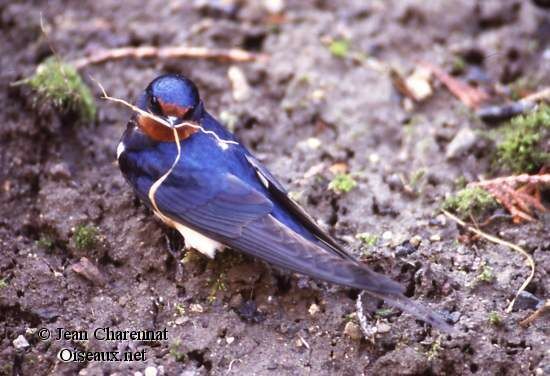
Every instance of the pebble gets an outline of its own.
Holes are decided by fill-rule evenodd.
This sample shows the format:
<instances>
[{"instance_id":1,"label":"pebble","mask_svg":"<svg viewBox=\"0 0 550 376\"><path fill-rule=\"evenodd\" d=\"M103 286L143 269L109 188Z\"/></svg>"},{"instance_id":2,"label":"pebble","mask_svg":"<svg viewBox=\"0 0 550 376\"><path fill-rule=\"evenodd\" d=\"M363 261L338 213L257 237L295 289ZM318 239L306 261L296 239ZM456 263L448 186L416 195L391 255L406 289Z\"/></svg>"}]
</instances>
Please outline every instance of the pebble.
<instances>
[{"instance_id":1,"label":"pebble","mask_svg":"<svg viewBox=\"0 0 550 376\"><path fill-rule=\"evenodd\" d=\"M389 324L385 323L379 323L381 324L377 325L376 330L378 333L386 333L390 331L391 330L391 326Z\"/></svg>"},{"instance_id":2,"label":"pebble","mask_svg":"<svg viewBox=\"0 0 550 376\"><path fill-rule=\"evenodd\" d=\"M232 296L229 302L229 306L232 308L236 308L242 305L243 301L244 301L243 296L239 293Z\"/></svg>"},{"instance_id":3,"label":"pebble","mask_svg":"<svg viewBox=\"0 0 550 376\"><path fill-rule=\"evenodd\" d=\"M409 255L415 252L417 247L414 246L410 241L409 239L401 244L396 246L395 250L395 254L396 256L401 257Z\"/></svg>"},{"instance_id":4,"label":"pebble","mask_svg":"<svg viewBox=\"0 0 550 376\"><path fill-rule=\"evenodd\" d=\"M29 347L30 345L26 339L23 335L19 335L12 343L16 349L21 349Z\"/></svg>"},{"instance_id":5,"label":"pebble","mask_svg":"<svg viewBox=\"0 0 550 376\"><path fill-rule=\"evenodd\" d=\"M313 303L315 304L311 304L311 305L308 310L308 311L311 316L315 316L320 310L320 308L317 304Z\"/></svg>"},{"instance_id":6,"label":"pebble","mask_svg":"<svg viewBox=\"0 0 550 376\"><path fill-rule=\"evenodd\" d=\"M239 67L235 66L231 66L228 70L227 74L230 81L232 85L232 90L233 98L237 101L245 101L250 98L251 94L251 89L246 78L243 71Z\"/></svg>"},{"instance_id":7,"label":"pebble","mask_svg":"<svg viewBox=\"0 0 550 376\"><path fill-rule=\"evenodd\" d=\"M199 304L191 304L190 307L190 311L196 313L202 313L204 312L204 308Z\"/></svg>"},{"instance_id":8,"label":"pebble","mask_svg":"<svg viewBox=\"0 0 550 376\"><path fill-rule=\"evenodd\" d=\"M393 237L393 233L390 231L385 231L382 235L382 239L387 240L391 240Z\"/></svg>"},{"instance_id":9,"label":"pebble","mask_svg":"<svg viewBox=\"0 0 550 376\"><path fill-rule=\"evenodd\" d=\"M285 1L283 0L264 0L263 3L264 8L270 13L275 14L280 13L284 10L285 6Z\"/></svg>"},{"instance_id":10,"label":"pebble","mask_svg":"<svg viewBox=\"0 0 550 376\"><path fill-rule=\"evenodd\" d=\"M225 339L227 344L229 345L233 343L235 341L235 337L226 337Z\"/></svg>"},{"instance_id":11,"label":"pebble","mask_svg":"<svg viewBox=\"0 0 550 376\"><path fill-rule=\"evenodd\" d=\"M344 334L354 340L359 340L364 337L358 324L355 323L350 321L345 326L344 330Z\"/></svg>"},{"instance_id":12,"label":"pebble","mask_svg":"<svg viewBox=\"0 0 550 376\"><path fill-rule=\"evenodd\" d=\"M402 179L401 178L398 174L392 174L388 176L387 175L386 182L392 191L393 190L399 191L404 188Z\"/></svg>"},{"instance_id":13,"label":"pebble","mask_svg":"<svg viewBox=\"0 0 550 376\"><path fill-rule=\"evenodd\" d=\"M145 369L144 374L146 376L157 376L158 372L157 370L154 366L150 366Z\"/></svg>"},{"instance_id":14,"label":"pebble","mask_svg":"<svg viewBox=\"0 0 550 376\"><path fill-rule=\"evenodd\" d=\"M537 309L541 307L545 302L534 295L526 291L521 291L514 302L513 311L516 311L530 309Z\"/></svg>"},{"instance_id":15,"label":"pebble","mask_svg":"<svg viewBox=\"0 0 550 376\"><path fill-rule=\"evenodd\" d=\"M420 245L422 241L422 237L419 235L414 235L409 241L409 242L413 247L418 248Z\"/></svg>"},{"instance_id":16,"label":"pebble","mask_svg":"<svg viewBox=\"0 0 550 376\"><path fill-rule=\"evenodd\" d=\"M50 176L58 180L69 180L71 177L71 173L67 164L65 163L58 163L50 167L49 172Z\"/></svg>"},{"instance_id":17,"label":"pebble","mask_svg":"<svg viewBox=\"0 0 550 376\"><path fill-rule=\"evenodd\" d=\"M410 76L405 79L406 86L409 90L413 96L416 101L420 102L426 99L434 93L430 84L431 70L421 67L417 67Z\"/></svg>"},{"instance_id":18,"label":"pebble","mask_svg":"<svg viewBox=\"0 0 550 376\"><path fill-rule=\"evenodd\" d=\"M473 130L468 127L464 127L455 136L452 141L448 144L446 153L446 157L448 160L456 158L460 156L468 151L474 146L478 139L477 134Z\"/></svg>"},{"instance_id":19,"label":"pebble","mask_svg":"<svg viewBox=\"0 0 550 376\"><path fill-rule=\"evenodd\" d=\"M310 152L310 151L319 149L320 146L321 148L322 143L320 139L314 137L310 137L310 138L305 139L298 142L296 146L300 151L306 152ZM324 169L324 165L323 163L323 167Z\"/></svg>"},{"instance_id":20,"label":"pebble","mask_svg":"<svg viewBox=\"0 0 550 376\"><path fill-rule=\"evenodd\" d=\"M430 239L431 242L437 242L441 241L441 235L439 234L435 234L431 236Z\"/></svg>"}]
</instances>

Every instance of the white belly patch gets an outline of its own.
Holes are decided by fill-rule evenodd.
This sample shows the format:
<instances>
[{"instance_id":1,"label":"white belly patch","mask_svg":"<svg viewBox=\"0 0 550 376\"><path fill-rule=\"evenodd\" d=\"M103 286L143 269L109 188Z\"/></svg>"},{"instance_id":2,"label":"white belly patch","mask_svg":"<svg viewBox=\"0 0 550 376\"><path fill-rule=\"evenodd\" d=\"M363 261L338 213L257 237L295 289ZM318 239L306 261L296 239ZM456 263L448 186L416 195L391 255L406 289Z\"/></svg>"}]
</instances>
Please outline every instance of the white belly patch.
<instances>
[{"instance_id":1,"label":"white belly patch","mask_svg":"<svg viewBox=\"0 0 550 376\"><path fill-rule=\"evenodd\" d=\"M116 154L117 160L119 159L121 154L125 151L125 146L123 142L122 141L118 144Z\"/></svg>"},{"instance_id":2,"label":"white belly patch","mask_svg":"<svg viewBox=\"0 0 550 376\"><path fill-rule=\"evenodd\" d=\"M168 218L155 210L155 214L164 222L168 225L176 229L185 239L185 248L188 249L193 248L212 259L215 257L216 251L222 251L226 246L203 235L198 232L187 227Z\"/></svg>"}]
</instances>

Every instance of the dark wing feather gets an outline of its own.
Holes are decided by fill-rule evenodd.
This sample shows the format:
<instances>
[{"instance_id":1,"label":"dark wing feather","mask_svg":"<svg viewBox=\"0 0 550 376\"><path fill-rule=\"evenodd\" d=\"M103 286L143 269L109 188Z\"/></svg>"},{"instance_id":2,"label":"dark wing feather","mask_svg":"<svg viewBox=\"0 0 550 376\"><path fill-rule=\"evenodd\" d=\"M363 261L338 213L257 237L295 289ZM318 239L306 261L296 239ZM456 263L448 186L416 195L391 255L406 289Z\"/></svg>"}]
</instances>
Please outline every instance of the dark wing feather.
<instances>
[{"instance_id":1,"label":"dark wing feather","mask_svg":"<svg viewBox=\"0 0 550 376\"><path fill-rule=\"evenodd\" d=\"M271 215L266 215L243 227L241 235L237 238L228 239L224 242L232 247L281 267L330 282L375 292L382 294L389 293L401 293L405 290L401 285L385 276L374 272L364 265L357 262L343 259L331 253L314 243L297 234L281 223Z\"/></svg>"},{"instance_id":2,"label":"dark wing feather","mask_svg":"<svg viewBox=\"0 0 550 376\"><path fill-rule=\"evenodd\" d=\"M323 245L325 249L337 255L341 258L356 261L355 257L337 243L337 241L319 227L313 218L297 203L289 197L288 193L282 185L277 180L258 160L247 154L247 161L256 169L257 173L262 175L269 183L267 188L280 205L295 216L305 228L311 232Z\"/></svg>"},{"instance_id":3,"label":"dark wing feather","mask_svg":"<svg viewBox=\"0 0 550 376\"><path fill-rule=\"evenodd\" d=\"M271 212L273 205L269 199L232 174L226 174L221 177L217 177L215 183L210 176L203 172L188 173L181 175L174 171L159 187L155 195L155 201L161 212L169 217L210 236L215 239L220 236L229 238L239 236L243 226L254 220L264 216Z\"/></svg>"}]
</instances>

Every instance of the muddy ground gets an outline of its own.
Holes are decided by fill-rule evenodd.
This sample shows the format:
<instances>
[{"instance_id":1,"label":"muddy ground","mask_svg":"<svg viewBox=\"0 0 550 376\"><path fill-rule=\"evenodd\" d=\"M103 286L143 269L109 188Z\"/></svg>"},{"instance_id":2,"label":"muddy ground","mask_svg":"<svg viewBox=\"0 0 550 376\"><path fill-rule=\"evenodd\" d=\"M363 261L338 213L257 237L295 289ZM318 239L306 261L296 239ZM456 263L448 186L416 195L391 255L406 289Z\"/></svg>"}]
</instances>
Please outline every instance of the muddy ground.
<instances>
[{"instance_id":1,"label":"muddy ground","mask_svg":"<svg viewBox=\"0 0 550 376\"><path fill-rule=\"evenodd\" d=\"M0 250L0 375L83 374L153 374L396 375L534 375L550 374L549 317L542 317L524 329L517 322L534 311L536 302L526 300L510 314L503 311L529 272L523 258L503 247L481 241L465 244L457 241L460 231L454 223L441 217L438 210L445 196L455 191L459 183L490 175L491 142L481 136L453 161L445 157L449 143L461 128L489 129L439 84L432 98L406 112L387 75L362 64L355 56L368 56L390 64L406 74L421 60L437 63L451 72L456 56L462 56L468 70L504 85L520 81L534 89L550 85L550 13L528 1L287 1L280 16L270 15L260 2L245 2L233 9L209 1L181 2L154 1L127 3L116 1L72 2L50 1L0 4L1 75L0 106ZM454 337L443 335L395 309L390 313L380 301L370 300L366 307L379 333L368 339L355 339L344 333L347 322L354 322L356 291L289 274L229 251L212 261L190 251L179 266L168 251L166 230L136 199L119 172L115 159L115 149L130 113L127 109L99 100L99 91L87 77L98 79L113 96L134 100L147 83L162 72L181 72L197 82L207 107L215 116L236 120L234 132L286 185L321 225L376 269L404 283L408 294L447 316L462 334ZM235 101L227 72L231 64L205 60L121 60L88 67L81 72L97 96L98 122L78 127L73 119L33 103L33 94L24 87L9 84L30 75L54 47L58 55L69 61L99 48L147 45L163 46L179 44L213 47L239 47L269 55L268 61L238 64L253 91L247 100ZM515 226L508 220L496 221L485 230L522 245L534 256L538 269L527 290L539 299L550 298L550 217L542 215L538 221ZM155 342L41 341L37 335L39 328L93 331L100 327L168 330L168 340ZM55 355L63 348L95 351L146 350L146 362L60 362ZM359 184L347 194L337 194L326 188L333 176L330 167L345 162ZM72 235L79 224L97 226L99 240L86 250L78 248ZM102 275L86 279L72 268L85 255ZM349 39L349 50L342 58L331 54L327 45L331 39ZM423 237L419 247L409 252L395 246L416 235ZM376 246L362 246L355 234L364 232L377 235ZM495 277L487 283L479 279L486 265ZM500 326L488 323L493 311L502 319ZM49 36L48 42L40 28L41 13ZM403 188L400 176L414 188ZM29 344L15 342L21 334Z\"/></svg>"}]
</instances>

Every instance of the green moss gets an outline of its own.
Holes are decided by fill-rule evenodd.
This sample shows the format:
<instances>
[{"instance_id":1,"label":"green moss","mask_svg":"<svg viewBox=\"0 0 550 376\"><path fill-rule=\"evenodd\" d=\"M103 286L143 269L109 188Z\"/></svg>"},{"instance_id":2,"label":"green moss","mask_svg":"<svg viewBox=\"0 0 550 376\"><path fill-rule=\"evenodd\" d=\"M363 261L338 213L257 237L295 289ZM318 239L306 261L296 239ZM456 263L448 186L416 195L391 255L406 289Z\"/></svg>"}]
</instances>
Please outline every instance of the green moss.
<instances>
[{"instance_id":1,"label":"green moss","mask_svg":"<svg viewBox=\"0 0 550 376\"><path fill-rule=\"evenodd\" d=\"M478 187L466 188L459 191L454 195L446 199L442 206L446 210L452 211L459 215L462 218L467 218L470 216L479 216L488 211L497 207L497 203L491 195L483 189Z\"/></svg>"},{"instance_id":2,"label":"green moss","mask_svg":"<svg viewBox=\"0 0 550 376\"><path fill-rule=\"evenodd\" d=\"M493 281L494 277L493 273L492 268L486 265L483 265L481 272L477 277L476 280L480 282L482 282L489 283Z\"/></svg>"},{"instance_id":3,"label":"green moss","mask_svg":"<svg viewBox=\"0 0 550 376\"><path fill-rule=\"evenodd\" d=\"M426 169L422 168L420 168L412 173L410 177L410 183L409 181L410 186L414 189L416 189L424 176L425 176L426 172Z\"/></svg>"},{"instance_id":4,"label":"green moss","mask_svg":"<svg viewBox=\"0 0 550 376\"><path fill-rule=\"evenodd\" d=\"M75 113L84 122L91 122L95 118L96 112L95 102L90 90L76 70L73 66L61 62L58 58L50 57L44 61L38 66L34 75L24 80L19 82L30 86L39 95L40 99L51 103L55 108L64 113Z\"/></svg>"},{"instance_id":5,"label":"green moss","mask_svg":"<svg viewBox=\"0 0 550 376\"><path fill-rule=\"evenodd\" d=\"M466 62L463 57L459 56L456 56L453 61L452 64L452 72L455 74L460 74L464 72L466 68L467 65Z\"/></svg>"},{"instance_id":6,"label":"green moss","mask_svg":"<svg viewBox=\"0 0 550 376\"><path fill-rule=\"evenodd\" d=\"M378 239L378 235L364 232L366 233L359 233L355 235L356 239L360 240L362 244L366 246L371 247L377 244Z\"/></svg>"},{"instance_id":7,"label":"green moss","mask_svg":"<svg viewBox=\"0 0 550 376\"><path fill-rule=\"evenodd\" d=\"M98 231L97 227L90 225L78 225L73 234L72 238L76 247L83 250L86 249L90 249L94 247L98 242L99 231Z\"/></svg>"},{"instance_id":8,"label":"green moss","mask_svg":"<svg viewBox=\"0 0 550 376\"><path fill-rule=\"evenodd\" d=\"M349 52L350 46L350 44L348 40L344 39L337 39L332 41L329 45L329 50L332 55L339 58L343 58L347 56Z\"/></svg>"},{"instance_id":9,"label":"green moss","mask_svg":"<svg viewBox=\"0 0 550 376\"><path fill-rule=\"evenodd\" d=\"M226 274L222 272L217 277L210 281L210 291L209 295L207 299L210 304L214 303L216 300L218 292L223 291L227 291L227 287L225 282L226 278Z\"/></svg>"},{"instance_id":10,"label":"green moss","mask_svg":"<svg viewBox=\"0 0 550 376\"><path fill-rule=\"evenodd\" d=\"M491 325L496 326L498 326L502 325L502 320L500 316L497 311L493 311L489 313L488 317L488 321Z\"/></svg>"},{"instance_id":11,"label":"green moss","mask_svg":"<svg viewBox=\"0 0 550 376\"><path fill-rule=\"evenodd\" d=\"M376 316L380 318L385 318L393 314L394 312L392 308L380 308L382 309L378 309L375 313Z\"/></svg>"},{"instance_id":12,"label":"green moss","mask_svg":"<svg viewBox=\"0 0 550 376\"><path fill-rule=\"evenodd\" d=\"M177 316L183 316L187 313L186 312L185 306L181 303L175 303L174 307Z\"/></svg>"},{"instance_id":13,"label":"green moss","mask_svg":"<svg viewBox=\"0 0 550 376\"><path fill-rule=\"evenodd\" d=\"M8 285L7 279L5 278L0 278L0 289L3 289L7 287Z\"/></svg>"},{"instance_id":14,"label":"green moss","mask_svg":"<svg viewBox=\"0 0 550 376\"><path fill-rule=\"evenodd\" d=\"M442 349L441 342L441 337L438 337L432 344L429 349L427 353L427 357L430 361L437 358L439 354Z\"/></svg>"},{"instance_id":15,"label":"green moss","mask_svg":"<svg viewBox=\"0 0 550 376\"><path fill-rule=\"evenodd\" d=\"M42 235L39 240L36 241L36 245L41 248L48 250L50 250L53 248L54 244L53 240L48 236L46 235Z\"/></svg>"},{"instance_id":16,"label":"green moss","mask_svg":"<svg viewBox=\"0 0 550 376\"><path fill-rule=\"evenodd\" d=\"M170 344L169 348L169 352L176 362L184 362L186 359L186 355L185 351L182 350L181 341L177 340Z\"/></svg>"},{"instance_id":17,"label":"green moss","mask_svg":"<svg viewBox=\"0 0 550 376\"><path fill-rule=\"evenodd\" d=\"M537 110L527 115L523 115L513 118L509 124L502 129L502 138L497 147L496 162L498 166L514 173L536 173L542 166L550 164L550 148L544 146L550 138L550 106L542 106Z\"/></svg>"},{"instance_id":18,"label":"green moss","mask_svg":"<svg viewBox=\"0 0 550 376\"><path fill-rule=\"evenodd\" d=\"M357 183L350 174L339 174L334 177L334 179L329 183L328 188L332 190L337 193L347 193L353 189L357 186Z\"/></svg>"}]
</instances>

